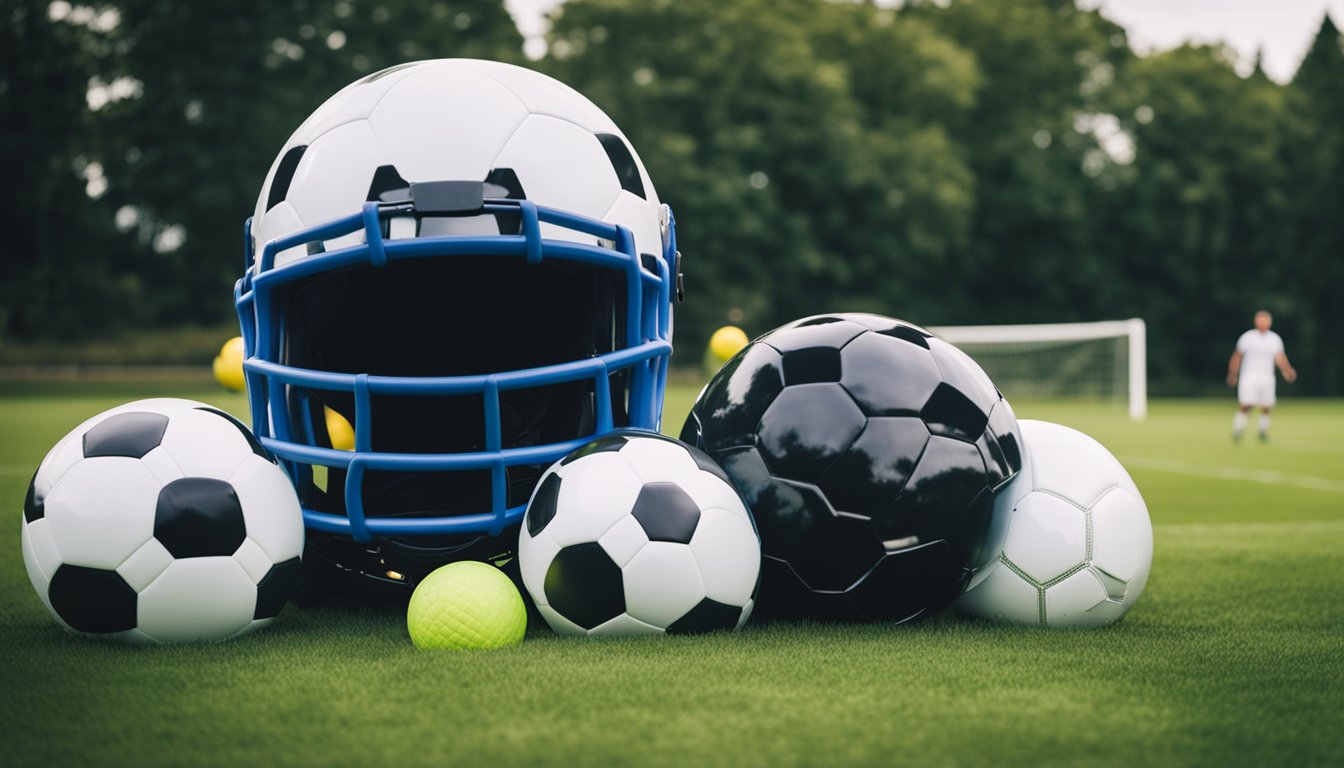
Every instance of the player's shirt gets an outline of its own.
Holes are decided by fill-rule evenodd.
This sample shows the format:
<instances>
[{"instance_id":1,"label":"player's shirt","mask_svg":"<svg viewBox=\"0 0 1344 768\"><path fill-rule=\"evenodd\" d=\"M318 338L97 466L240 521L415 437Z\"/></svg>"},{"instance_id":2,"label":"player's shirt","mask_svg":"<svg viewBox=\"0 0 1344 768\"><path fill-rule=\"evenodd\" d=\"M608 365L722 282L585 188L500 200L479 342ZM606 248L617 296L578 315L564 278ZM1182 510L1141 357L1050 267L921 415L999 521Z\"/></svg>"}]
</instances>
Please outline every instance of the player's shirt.
<instances>
[{"instance_id":1,"label":"player's shirt","mask_svg":"<svg viewBox=\"0 0 1344 768\"><path fill-rule=\"evenodd\" d=\"M1284 346L1281 337L1272 331L1261 332L1253 328L1242 334L1237 343L1236 350L1243 354L1240 370L1240 376L1274 379L1276 357L1284 352Z\"/></svg>"}]
</instances>

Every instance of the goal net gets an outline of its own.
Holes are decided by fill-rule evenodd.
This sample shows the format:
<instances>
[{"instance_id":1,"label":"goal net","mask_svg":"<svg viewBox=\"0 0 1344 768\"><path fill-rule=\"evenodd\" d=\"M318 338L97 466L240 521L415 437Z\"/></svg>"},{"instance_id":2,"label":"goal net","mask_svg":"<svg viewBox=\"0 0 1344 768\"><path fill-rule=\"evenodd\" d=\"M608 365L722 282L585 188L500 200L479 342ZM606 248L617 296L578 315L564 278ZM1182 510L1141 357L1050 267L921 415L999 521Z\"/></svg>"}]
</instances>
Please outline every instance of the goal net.
<instances>
[{"instance_id":1,"label":"goal net","mask_svg":"<svg viewBox=\"0 0 1344 768\"><path fill-rule=\"evenodd\" d=\"M929 330L963 350L980 364L1007 398L1075 398L1112 399L1126 402L1131 419L1143 420L1147 404L1145 323L1141 318L1127 320L1081 323L934 327Z\"/></svg>"}]
</instances>

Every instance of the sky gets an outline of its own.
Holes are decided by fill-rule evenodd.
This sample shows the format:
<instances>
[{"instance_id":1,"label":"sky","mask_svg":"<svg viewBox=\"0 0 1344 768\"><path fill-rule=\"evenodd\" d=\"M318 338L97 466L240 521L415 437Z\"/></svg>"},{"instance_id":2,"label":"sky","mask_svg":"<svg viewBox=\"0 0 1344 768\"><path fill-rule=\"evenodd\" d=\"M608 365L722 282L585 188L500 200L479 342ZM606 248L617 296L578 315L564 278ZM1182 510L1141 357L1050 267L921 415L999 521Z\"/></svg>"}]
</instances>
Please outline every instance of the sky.
<instances>
[{"instance_id":1,"label":"sky","mask_svg":"<svg viewBox=\"0 0 1344 768\"><path fill-rule=\"evenodd\" d=\"M1223 41L1238 51L1245 71L1249 72L1258 51L1263 51L1263 66L1269 77L1281 83L1291 79L1315 35L1328 8L1338 26L1344 26L1344 0L1078 0L1080 6L1090 8L1100 7L1102 14L1126 28L1132 45L1139 53L1167 50L1189 40L1204 43ZM539 57L544 51L545 12L559 4L560 0L506 0L506 4L528 41L526 50L530 56Z\"/></svg>"},{"instance_id":2,"label":"sky","mask_svg":"<svg viewBox=\"0 0 1344 768\"><path fill-rule=\"evenodd\" d=\"M1329 10L1337 26L1344 24L1344 0L1079 0L1084 7L1100 6L1102 15L1126 28L1133 48L1141 53L1171 49L1188 40L1203 43L1223 41L1237 50L1247 71L1252 67L1257 50L1263 51L1262 67L1270 78L1281 83L1291 79L1315 36L1325 13Z\"/></svg>"}]
</instances>

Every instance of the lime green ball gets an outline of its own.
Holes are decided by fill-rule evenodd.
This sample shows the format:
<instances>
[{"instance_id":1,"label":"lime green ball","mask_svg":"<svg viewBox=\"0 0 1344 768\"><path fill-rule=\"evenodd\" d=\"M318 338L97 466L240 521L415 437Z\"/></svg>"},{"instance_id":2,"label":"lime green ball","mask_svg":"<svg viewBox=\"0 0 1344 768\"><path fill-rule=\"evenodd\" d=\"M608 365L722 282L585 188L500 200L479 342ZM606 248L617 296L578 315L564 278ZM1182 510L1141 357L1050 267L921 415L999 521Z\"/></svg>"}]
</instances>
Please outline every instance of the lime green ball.
<instances>
[{"instance_id":1,"label":"lime green ball","mask_svg":"<svg viewBox=\"0 0 1344 768\"><path fill-rule=\"evenodd\" d=\"M508 576L492 565L474 561L459 561L438 568L421 581L414 591L408 607L407 625L413 644L422 649L485 649L521 644L526 628L526 609L520 593Z\"/></svg>"}]
</instances>

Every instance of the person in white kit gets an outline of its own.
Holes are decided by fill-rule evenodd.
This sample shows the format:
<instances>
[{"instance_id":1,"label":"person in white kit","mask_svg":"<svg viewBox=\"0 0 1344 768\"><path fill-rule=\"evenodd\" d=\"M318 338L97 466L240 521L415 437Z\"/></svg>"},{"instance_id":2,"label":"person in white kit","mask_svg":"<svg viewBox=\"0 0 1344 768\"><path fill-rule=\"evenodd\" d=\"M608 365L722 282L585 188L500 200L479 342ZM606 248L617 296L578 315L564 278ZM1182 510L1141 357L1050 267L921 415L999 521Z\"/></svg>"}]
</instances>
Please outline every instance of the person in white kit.
<instances>
[{"instance_id":1,"label":"person in white kit","mask_svg":"<svg viewBox=\"0 0 1344 768\"><path fill-rule=\"evenodd\" d=\"M1228 385L1237 387L1239 407L1233 422L1233 440L1239 441L1248 423L1250 410L1258 405L1261 410L1258 425L1260 441L1267 441L1270 422L1270 412L1275 403L1275 366L1281 371L1285 380L1290 383L1296 381L1296 372L1287 359L1281 337L1271 330L1272 316L1268 311L1260 310L1254 316L1255 327L1242 334L1230 359L1227 379Z\"/></svg>"}]
</instances>

